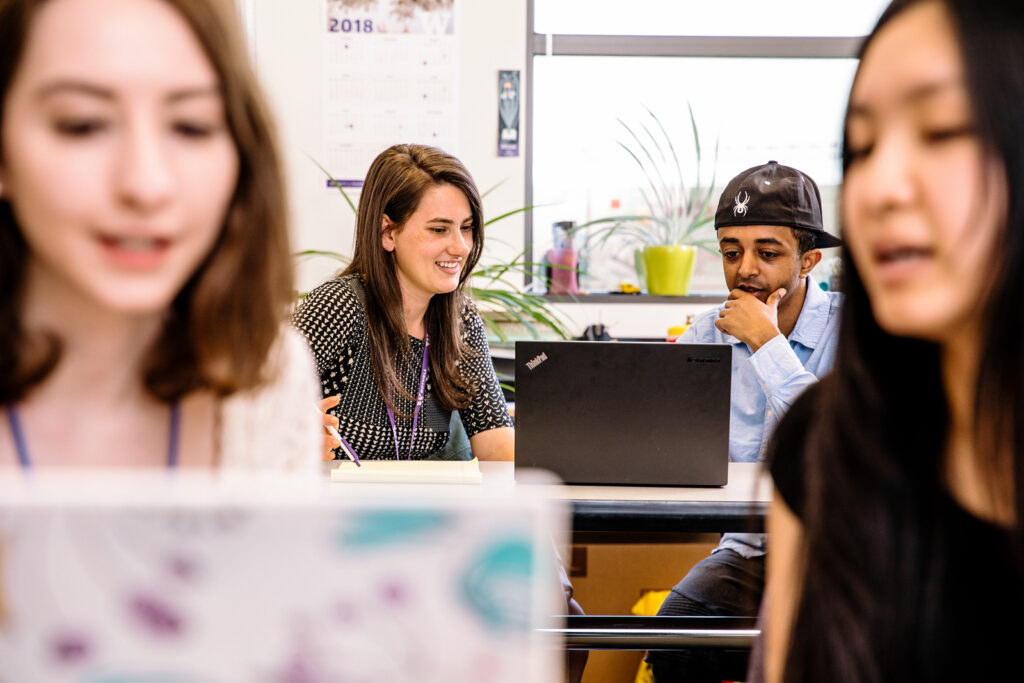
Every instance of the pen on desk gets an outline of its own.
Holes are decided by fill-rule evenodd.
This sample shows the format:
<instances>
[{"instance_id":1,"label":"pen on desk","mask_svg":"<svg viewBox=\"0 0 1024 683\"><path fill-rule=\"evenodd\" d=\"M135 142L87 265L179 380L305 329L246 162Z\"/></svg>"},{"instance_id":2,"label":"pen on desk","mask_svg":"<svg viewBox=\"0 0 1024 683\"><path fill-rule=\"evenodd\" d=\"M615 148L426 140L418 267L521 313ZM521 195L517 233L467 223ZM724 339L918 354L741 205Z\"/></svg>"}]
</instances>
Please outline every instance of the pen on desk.
<instances>
[{"instance_id":1,"label":"pen on desk","mask_svg":"<svg viewBox=\"0 0 1024 683\"><path fill-rule=\"evenodd\" d=\"M357 467L361 467L360 461L354 450L349 445L345 439L340 436L340 435L334 427L329 425L325 425L325 430L340 442L340 450L352 460Z\"/></svg>"},{"instance_id":2,"label":"pen on desk","mask_svg":"<svg viewBox=\"0 0 1024 683\"><path fill-rule=\"evenodd\" d=\"M324 423L323 426L326 433L330 436L338 441L340 450L346 455L355 463L357 467L362 467L358 457L355 452L333 425ZM321 416L324 414L318 412Z\"/></svg>"}]
</instances>

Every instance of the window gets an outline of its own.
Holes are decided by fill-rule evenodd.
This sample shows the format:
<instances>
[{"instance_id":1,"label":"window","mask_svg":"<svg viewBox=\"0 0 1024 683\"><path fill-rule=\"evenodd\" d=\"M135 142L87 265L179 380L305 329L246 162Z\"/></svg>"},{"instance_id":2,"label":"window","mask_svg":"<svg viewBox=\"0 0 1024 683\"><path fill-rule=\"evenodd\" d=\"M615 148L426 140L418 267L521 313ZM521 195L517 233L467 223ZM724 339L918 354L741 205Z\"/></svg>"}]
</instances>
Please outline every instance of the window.
<instances>
[{"instance_id":1,"label":"window","mask_svg":"<svg viewBox=\"0 0 1024 683\"><path fill-rule=\"evenodd\" d=\"M686 184L711 183L712 208L726 182L743 169L774 159L807 172L818 182L823 194L826 229L836 231L835 200L840 171L839 154L842 115L856 65L856 49L883 7L883 2L839 3L805 0L771 3L731 0L712 3L675 0L631 0L628 4L606 0L531 0L534 33L528 37L532 52L528 76L532 121L527 163L528 203L537 206L525 230L538 262L552 245L552 223L570 220L579 224L605 216L648 213L640 189L662 180L646 177L623 144L642 156L629 130L637 134L655 155L664 153L671 163L673 149ZM616 237L585 251L581 287L589 292L617 289L621 280L636 282L632 242ZM691 291L723 292L720 260L712 254L701 254ZM692 109L701 144L701 162L698 166L688 108ZM657 31L690 34L685 36L652 35ZM644 126L661 144L652 145Z\"/></svg>"},{"instance_id":2,"label":"window","mask_svg":"<svg viewBox=\"0 0 1024 683\"><path fill-rule=\"evenodd\" d=\"M890 0L777 0L771 3L760 0L612 0L533 0L533 28L535 34L651 36L834 36L859 37L869 33L882 9Z\"/></svg>"}]
</instances>

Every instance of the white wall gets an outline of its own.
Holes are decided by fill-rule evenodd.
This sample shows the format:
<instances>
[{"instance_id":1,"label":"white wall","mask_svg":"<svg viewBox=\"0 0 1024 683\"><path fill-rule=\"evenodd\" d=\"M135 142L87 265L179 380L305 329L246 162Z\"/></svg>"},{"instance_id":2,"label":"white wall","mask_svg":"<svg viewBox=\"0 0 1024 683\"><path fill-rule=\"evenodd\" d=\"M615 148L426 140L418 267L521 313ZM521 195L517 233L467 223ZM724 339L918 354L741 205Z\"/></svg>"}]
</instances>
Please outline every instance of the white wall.
<instances>
[{"instance_id":1,"label":"white wall","mask_svg":"<svg viewBox=\"0 0 1024 683\"><path fill-rule=\"evenodd\" d=\"M277 117L289 184L295 249L324 249L351 253L353 214L337 191L326 189L323 174L310 159L322 154L321 77L325 7L324 0L248 0L256 68ZM525 170L523 157L498 157L496 149L497 123L497 71L516 68L526 75L526 0L455 0L459 71L458 108L459 128L458 149L449 150L467 165L482 190L503 183L485 199L485 215L495 216L525 204ZM687 314L702 309L691 305L572 304L559 307L573 332L578 334L590 323L604 322L617 337L663 337L668 326L683 323ZM523 249L523 218L519 214L501 221L490 228L485 254L507 259ZM307 290L334 272L339 264L326 259L312 259L299 265L299 290ZM528 93L521 93L521 133L524 127Z\"/></svg>"},{"instance_id":2,"label":"white wall","mask_svg":"<svg viewBox=\"0 0 1024 683\"><path fill-rule=\"evenodd\" d=\"M249 0L256 67L276 115L286 164L292 210L294 243L297 249L326 249L351 253L353 214L338 192L325 188L324 175L309 158L322 155L322 60L325 0ZM459 71L458 104L458 148L447 150L462 159L483 191L499 183L503 184L485 199L485 215L492 216L523 206L525 193L523 158L497 158L497 71L504 69L525 70L526 0L455 0ZM514 255L522 248L523 221L520 215L496 223L486 252L501 258ZM299 270L299 287L306 290L336 270L336 264L323 258L302 263ZM511 243L503 248L498 241Z\"/></svg>"}]
</instances>

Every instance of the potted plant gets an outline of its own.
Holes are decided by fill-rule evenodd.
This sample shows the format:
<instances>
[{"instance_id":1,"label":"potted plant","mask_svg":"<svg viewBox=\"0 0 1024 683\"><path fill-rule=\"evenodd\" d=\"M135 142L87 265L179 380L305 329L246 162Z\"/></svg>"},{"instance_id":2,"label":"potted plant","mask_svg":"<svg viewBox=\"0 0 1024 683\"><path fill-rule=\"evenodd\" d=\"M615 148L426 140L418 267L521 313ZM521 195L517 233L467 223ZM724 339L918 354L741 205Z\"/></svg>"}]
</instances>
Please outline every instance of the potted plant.
<instances>
[{"instance_id":1,"label":"potted plant","mask_svg":"<svg viewBox=\"0 0 1024 683\"><path fill-rule=\"evenodd\" d=\"M658 295L688 295L698 247L717 254L717 242L709 231L713 217L712 196L715 174L705 186L701 181L702 151L701 141L692 108L687 105L694 150L694 179L691 186L684 177L682 163L671 138L657 116L645 107L648 116L636 128L619 119L619 123L628 135L628 142L617 142L638 167L645 180L639 191L647 212L643 214L605 217L581 224L575 229L584 233L584 250L599 249L612 236L620 236L633 245L637 272L642 282L646 279L648 293ZM717 142L713 161L717 163Z\"/></svg>"}]
</instances>

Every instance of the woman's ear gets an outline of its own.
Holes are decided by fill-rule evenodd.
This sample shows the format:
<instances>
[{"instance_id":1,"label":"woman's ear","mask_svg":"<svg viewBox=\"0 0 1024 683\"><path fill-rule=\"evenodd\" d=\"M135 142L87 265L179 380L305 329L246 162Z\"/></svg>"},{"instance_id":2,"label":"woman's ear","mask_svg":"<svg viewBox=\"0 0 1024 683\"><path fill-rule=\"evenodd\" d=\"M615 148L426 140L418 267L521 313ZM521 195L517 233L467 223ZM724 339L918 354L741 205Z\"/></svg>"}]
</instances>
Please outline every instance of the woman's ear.
<instances>
[{"instance_id":1,"label":"woman's ear","mask_svg":"<svg viewBox=\"0 0 1024 683\"><path fill-rule=\"evenodd\" d=\"M392 252L395 248L394 231L397 227L386 214L382 214L381 226L382 244L385 251Z\"/></svg>"}]
</instances>

